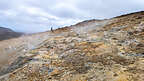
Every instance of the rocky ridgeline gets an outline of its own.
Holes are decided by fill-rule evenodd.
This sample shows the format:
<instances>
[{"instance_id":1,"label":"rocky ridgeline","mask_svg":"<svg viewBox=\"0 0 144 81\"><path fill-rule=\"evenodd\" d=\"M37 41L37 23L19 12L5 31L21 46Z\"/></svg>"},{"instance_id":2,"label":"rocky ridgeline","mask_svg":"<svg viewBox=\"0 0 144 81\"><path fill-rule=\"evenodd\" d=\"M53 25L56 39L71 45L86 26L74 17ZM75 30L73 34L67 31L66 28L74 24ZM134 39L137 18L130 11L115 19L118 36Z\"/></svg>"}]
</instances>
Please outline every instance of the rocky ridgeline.
<instances>
[{"instance_id":1,"label":"rocky ridgeline","mask_svg":"<svg viewBox=\"0 0 144 81\"><path fill-rule=\"evenodd\" d=\"M18 57L11 65L8 69L9 70L8 74L4 75L0 77L0 81L144 81L144 12L140 12L132 14L125 15L107 20L100 21L94 22L88 25L84 23L86 25L79 24L70 28L64 28L53 32L53 37L50 37L34 49L29 51L26 53Z\"/></svg>"}]
</instances>

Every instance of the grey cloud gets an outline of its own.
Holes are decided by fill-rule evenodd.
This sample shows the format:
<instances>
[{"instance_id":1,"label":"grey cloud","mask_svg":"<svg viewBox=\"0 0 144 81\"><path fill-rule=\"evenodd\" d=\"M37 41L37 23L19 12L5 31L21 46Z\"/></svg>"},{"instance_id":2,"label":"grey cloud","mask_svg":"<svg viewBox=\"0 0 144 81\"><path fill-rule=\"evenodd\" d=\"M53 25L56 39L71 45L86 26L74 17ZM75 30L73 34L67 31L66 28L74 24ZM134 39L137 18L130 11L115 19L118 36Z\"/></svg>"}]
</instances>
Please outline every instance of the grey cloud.
<instances>
[{"instance_id":1,"label":"grey cloud","mask_svg":"<svg viewBox=\"0 0 144 81\"><path fill-rule=\"evenodd\" d=\"M67 25L73 24L79 21L90 19L100 19L109 18L123 14L139 11L143 10L144 8L144 1L142 0L1 0L0 3L0 16L1 20L0 21L0 25L7 26L14 29L18 31L31 32L39 32L48 30L52 26L55 28L61 27Z\"/></svg>"},{"instance_id":2,"label":"grey cloud","mask_svg":"<svg viewBox=\"0 0 144 81\"><path fill-rule=\"evenodd\" d=\"M133 12L142 10L144 7L142 5L134 3L135 0L90 0L92 1L85 0L87 1L83 1L83 3L79 2L77 6L79 7L77 8L79 8L86 12L90 12L88 13L90 14L96 18L112 18L110 17L121 15L121 14Z\"/></svg>"}]
</instances>

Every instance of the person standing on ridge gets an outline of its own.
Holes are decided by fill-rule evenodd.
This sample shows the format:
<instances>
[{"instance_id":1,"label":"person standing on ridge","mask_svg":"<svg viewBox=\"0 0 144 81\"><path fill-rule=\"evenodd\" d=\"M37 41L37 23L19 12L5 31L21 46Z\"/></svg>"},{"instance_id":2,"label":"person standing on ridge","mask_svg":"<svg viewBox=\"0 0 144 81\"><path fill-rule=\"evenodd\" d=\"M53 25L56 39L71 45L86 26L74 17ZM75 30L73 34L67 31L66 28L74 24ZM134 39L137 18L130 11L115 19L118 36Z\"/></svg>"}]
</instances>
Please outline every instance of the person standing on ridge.
<instances>
[{"instance_id":1,"label":"person standing on ridge","mask_svg":"<svg viewBox=\"0 0 144 81\"><path fill-rule=\"evenodd\" d=\"M51 26L51 30L53 33L53 28Z\"/></svg>"}]
</instances>

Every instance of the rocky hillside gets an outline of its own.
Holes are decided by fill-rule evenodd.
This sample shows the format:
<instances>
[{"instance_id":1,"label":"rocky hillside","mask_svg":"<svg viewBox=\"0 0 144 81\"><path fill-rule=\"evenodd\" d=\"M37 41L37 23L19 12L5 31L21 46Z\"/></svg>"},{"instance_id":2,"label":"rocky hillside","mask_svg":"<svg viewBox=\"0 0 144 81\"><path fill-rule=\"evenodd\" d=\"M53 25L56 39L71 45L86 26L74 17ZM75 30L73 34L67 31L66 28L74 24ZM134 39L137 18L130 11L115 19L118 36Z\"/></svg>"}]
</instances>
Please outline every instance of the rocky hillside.
<instances>
[{"instance_id":1,"label":"rocky hillside","mask_svg":"<svg viewBox=\"0 0 144 81\"><path fill-rule=\"evenodd\" d=\"M18 33L13 31L13 30L7 28L1 27L0 28L0 42L2 40L11 39L9 38L14 38L18 37L22 35L22 33Z\"/></svg>"},{"instance_id":2,"label":"rocky hillside","mask_svg":"<svg viewBox=\"0 0 144 81\"><path fill-rule=\"evenodd\" d=\"M88 21L73 26L55 30L54 32L47 32L47 36L44 40L33 49L28 50L24 53L15 59L10 63L9 67L1 71L0 81L144 81L144 12L138 12L121 16L106 20L97 21L97 20ZM42 35L46 35L46 33ZM35 41L37 40L33 40L33 42Z\"/></svg>"}]
</instances>

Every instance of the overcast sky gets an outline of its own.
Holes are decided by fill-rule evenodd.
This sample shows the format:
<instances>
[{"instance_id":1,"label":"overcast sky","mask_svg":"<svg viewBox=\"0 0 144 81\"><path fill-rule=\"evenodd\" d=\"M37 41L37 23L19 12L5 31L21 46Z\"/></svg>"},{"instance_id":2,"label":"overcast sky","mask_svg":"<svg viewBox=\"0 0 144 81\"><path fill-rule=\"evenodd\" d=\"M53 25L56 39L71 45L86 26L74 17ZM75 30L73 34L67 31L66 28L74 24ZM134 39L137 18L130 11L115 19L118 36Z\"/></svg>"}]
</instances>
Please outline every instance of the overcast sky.
<instances>
[{"instance_id":1,"label":"overcast sky","mask_svg":"<svg viewBox=\"0 0 144 81\"><path fill-rule=\"evenodd\" d=\"M48 30L52 27L54 28L58 28L64 26L71 25L84 20L95 19L101 19L110 18L115 16L119 16L119 15L133 12L142 11L144 10L144 0L0 0L0 26L7 27L8 27L16 31L27 32L40 32Z\"/></svg>"}]
</instances>

